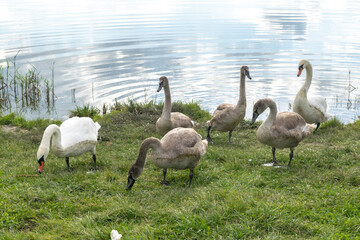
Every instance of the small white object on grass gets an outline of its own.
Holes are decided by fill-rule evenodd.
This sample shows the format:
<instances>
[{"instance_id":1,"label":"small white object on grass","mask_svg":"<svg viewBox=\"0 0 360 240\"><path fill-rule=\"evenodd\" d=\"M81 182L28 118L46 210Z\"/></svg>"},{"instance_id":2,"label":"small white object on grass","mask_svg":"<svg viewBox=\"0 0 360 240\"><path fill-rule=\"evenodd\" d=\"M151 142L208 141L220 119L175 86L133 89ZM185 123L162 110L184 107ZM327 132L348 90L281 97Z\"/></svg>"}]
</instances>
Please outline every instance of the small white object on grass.
<instances>
[{"instance_id":1,"label":"small white object on grass","mask_svg":"<svg viewBox=\"0 0 360 240\"><path fill-rule=\"evenodd\" d=\"M263 165L261 166L272 167L274 166L274 163L272 162L268 163L261 164Z\"/></svg>"},{"instance_id":2,"label":"small white object on grass","mask_svg":"<svg viewBox=\"0 0 360 240\"><path fill-rule=\"evenodd\" d=\"M122 237L122 235L117 232L119 231L115 230L112 230L110 234L111 238L111 240L120 240Z\"/></svg>"}]
</instances>

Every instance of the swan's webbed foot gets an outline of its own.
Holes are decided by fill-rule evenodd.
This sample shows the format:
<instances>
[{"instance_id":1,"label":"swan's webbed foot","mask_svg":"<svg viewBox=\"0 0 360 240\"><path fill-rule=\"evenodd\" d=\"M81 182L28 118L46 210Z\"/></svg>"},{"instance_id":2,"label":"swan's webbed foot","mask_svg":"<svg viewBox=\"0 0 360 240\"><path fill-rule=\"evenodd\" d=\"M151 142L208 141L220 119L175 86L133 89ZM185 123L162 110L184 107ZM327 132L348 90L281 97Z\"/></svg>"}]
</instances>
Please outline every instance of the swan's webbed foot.
<instances>
[{"instance_id":1,"label":"swan's webbed foot","mask_svg":"<svg viewBox=\"0 0 360 240\"><path fill-rule=\"evenodd\" d=\"M69 162L69 157L67 157L65 158L67 166L67 171L71 172L74 170L70 167Z\"/></svg>"},{"instance_id":2,"label":"swan's webbed foot","mask_svg":"<svg viewBox=\"0 0 360 240\"><path fill-rule=\"evenodd\" d=\"M276 148L274 147L272 148L273 160L269 163L263 164L263 166L279 166L277 161L275 155Z\"/></svg>"},{"instance_id":3,"label":"swan's webbed foot","mask_svg":"<svg viewBox=\"0 0 360 240\"><path fill-rule=\"evenodd\" d=\"M275 154L276 149L274 146L272 149L273 157L273 161L272 162L275 167L276 165L277 167L278 163L276 159Z\"/></svg>"},{"instance_id":4,"label":"swan's webbed foot","mask_svg":"<svg viewBox=\"0 0 360 240\"><path fill-rule=\"evenodd\" d=\"M274 162L274 159L271 163L275 166L279 166L278 162L277 161L276 159Z\"/></svg>"},{"instance_id":5,"label":"swan's webbed foot","mask_svg":"<svg viewBox=\"0 0 360 240\"><path fill-rule=\"evenodd\" d=\"M162 184L167 186L170 185L170 182L166 180L164 180L160 182Z\"/></svg>"},{"instance_id":6,"label":"swan's webbed foot","mask_svg":"<svg viewBox=\"0 0 360 240\"><path fill-rule=\"evenodd\" d=\"M163 168L163 181L161 181L161 184L165 185L169 185L170 183L166 180L167 168Z\"/></svg>"}]
</instances>

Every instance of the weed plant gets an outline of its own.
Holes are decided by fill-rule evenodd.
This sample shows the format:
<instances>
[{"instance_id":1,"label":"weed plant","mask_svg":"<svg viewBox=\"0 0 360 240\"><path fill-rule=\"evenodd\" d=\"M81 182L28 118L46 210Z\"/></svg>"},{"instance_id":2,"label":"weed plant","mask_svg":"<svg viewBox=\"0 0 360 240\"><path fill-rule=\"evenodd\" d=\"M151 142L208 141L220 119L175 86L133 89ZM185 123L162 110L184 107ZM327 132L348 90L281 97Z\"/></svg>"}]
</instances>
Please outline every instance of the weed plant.
<instances>
[{"instance_id":1,"label":"weed plant","mask_svg":"<svg viewBox=\"0 0 360 240\"><path fill-rule=\"evenodd\" d=\"M20 72L16 64L16 58L19 52L13 57L13 60L6 59L6 67L0 66L0 110L10 112L14 109L27 110L25 109L37 110L40 106L42 101L46 104L48 111L54 108L55 104L54 79L54 64L52 68L52 77L51 81L43 77L37 69L33 65L24 73ZM11 69L13 71L12 76L10 73Z\"/></svg>"},{"instance_id":2,"label":"weed plant","mask_svg":"<svg viewBox=\"0 0 360 240\"><path fill-rule=\"evenodd\" d=\"M96 117L99 117L100 111L99 109L95 107L90 105L91 104L85 104L84 106L80 107L81 106L76 106L75 110L71 110L69 116L70 117L78 116L79 117L89 117L93 119Z\"/></svg>"}]
</instances>

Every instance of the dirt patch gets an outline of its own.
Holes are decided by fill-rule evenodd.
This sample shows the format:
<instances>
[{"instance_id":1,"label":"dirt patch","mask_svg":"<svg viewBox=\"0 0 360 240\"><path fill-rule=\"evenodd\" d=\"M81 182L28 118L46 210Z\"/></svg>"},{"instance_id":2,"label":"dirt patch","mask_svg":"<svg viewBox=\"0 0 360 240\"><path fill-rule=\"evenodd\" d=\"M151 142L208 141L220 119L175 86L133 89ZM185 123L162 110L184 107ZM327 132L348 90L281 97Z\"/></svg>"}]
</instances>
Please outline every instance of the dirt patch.
<instances>
[{"instance_id":1,"label":"dirt patch","mask_svg":"<svg viewBox=\"0 0 360 240\"><path fill-rule=\"evenodd\" d=\"M26 133L30 131L23 129L22 129L16 126L3 125L2 128L1 126L2 131L9 133L9 132L13 133L17 132Z\"/></svg>"}]
</instances>

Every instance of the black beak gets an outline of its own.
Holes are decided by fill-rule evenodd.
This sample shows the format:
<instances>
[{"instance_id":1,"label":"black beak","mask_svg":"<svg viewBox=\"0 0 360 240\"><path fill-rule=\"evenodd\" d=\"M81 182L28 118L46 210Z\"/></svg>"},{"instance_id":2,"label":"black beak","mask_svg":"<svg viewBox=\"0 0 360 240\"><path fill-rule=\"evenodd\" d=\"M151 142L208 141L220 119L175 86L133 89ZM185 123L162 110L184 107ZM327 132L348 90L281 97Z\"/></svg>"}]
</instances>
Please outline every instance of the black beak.
<instances>
[{"instance_id":1,"label":"black beak","mask_svg":"<svg viewBox=\"0 0 360 240\"><path fill-rule=\"evenodd\" d=\"M126 190L131 190L131 189L134 184L136 180L134 179L133 178L130 174L128 177L128 181L127 185Z\"/></svg>"},{"instance_id":2,"label":"black beak","mask_svg":"<svg viewBox=\"0 0 360 240\"><path fill-rule=\"evenodd\" d=\"M253 125L259 115L257 112L253 112L253 115L252 120L250 124Z\"/></svg>"},{"instance_id":3,"label":"black beak","mask_svg":"<svg viewBox=\"0 0 360 240\"><path fill-rule=\"evenodd\" d=\"M299 70L297 76L298 78L300 76L303 70L303 65L301 65L300 67L299 65Z\"/></svg>"},{"instance_id":4,"label":"black beak","mask_svg":"<svg viewBox=\"0 0 360 240\"><path fill-rule=\"evenodd\" d=\"M161 91L161 90L163 86L163 82L159 82L159 86L157 90L157 92Z\"/></svg>"},{"instance_id":5,"label":"black beak","mask_svg":"<svg viewBox=\"0 0 360 240\"><path fill-rule=\"evenodd\" d=\"M252 79L250 75L248 70L245 70L245 73L247 77L251 80Z\"/></svg>"},{"instance_id":6,"label":"black beak","mask_svg":"<svg viewBox=\"0 0 360 240\"><path fill-rule=\"evenodd\" d=\"M38 169L38 173L41 174L42 173L45 161L44 160L44 156L42 156L38 161L39 165Z\"/></svg>"}]
</instances>

